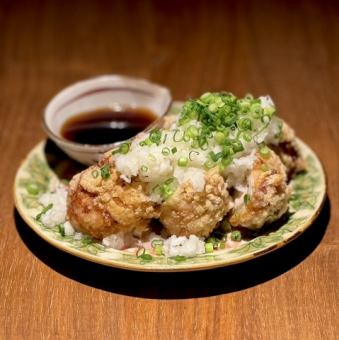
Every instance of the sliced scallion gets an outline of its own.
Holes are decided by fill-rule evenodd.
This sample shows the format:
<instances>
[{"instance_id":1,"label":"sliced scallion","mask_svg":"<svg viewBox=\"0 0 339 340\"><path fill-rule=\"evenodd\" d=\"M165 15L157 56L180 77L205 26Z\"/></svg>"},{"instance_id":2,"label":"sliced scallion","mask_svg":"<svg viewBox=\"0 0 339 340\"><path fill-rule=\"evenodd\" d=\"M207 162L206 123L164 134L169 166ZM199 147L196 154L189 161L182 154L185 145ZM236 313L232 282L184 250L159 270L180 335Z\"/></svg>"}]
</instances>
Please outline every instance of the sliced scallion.
<instances>
[{"instance_id":1,"label":"sliced scallion","mask_svg":"<svg viewBox=\"0 0 339 340\"><path fill-rule=\"evenodd\" d=\"M151 261L153 259L152 255L145 253L141 255L140 258L144 261Z\"/></svg>"},{"instance_id":2,"label":"sliced scallion","mask_svg":"<svg viewBox=\"0 0 339 340\"><path fill-rule=\"evenodd\" d=\"M177 162L177 165L180 167L186 167L188 164L188 158L186 157L180 157Z\"/></svg>"},{"instance_id":3,"label":"sliced scallion","mask_svg":"<svg viewBox=\"0 0 339 340\"><path fill-rule=\"evenodd\" d=\"M99 171L97 170L93 170L91 173L91 174L93 178L97 178L99 175Z\"/></svg>"},{"instance_id":4,"label":"sliced scallion","mask_svg":"<svg viewBox=\"0 0 339 340\"><path fill-rule=\"evenodd\" d=\"M39 192L40 191L38 186L34 183L29 183L26 187L27 192L31 195L35 195L34 196L38 194Z\"/></svg>"},{"instance_id":5,"label":"sliced scallion","mask_svg":"<svg viewBox=\"0 0 339 340\"><path fill-rule=\"evenodd\" d=\"M197 157L200 153L197 151L193 151L195 150L191 151L190 150L189 157L190 161L193 161L193 154L197 155Z\"/></svg>"},{"instance_id":6,"label":"sliced scallion","mask_svg":"<svg viewBox=\"0 0 339 340\"><path fill-rule=\"evenodd\" d=\"M104 179L108 179L110 176L110 168L109 164L105 164L104 166L100 168L101 177Z\"/></svg>"},{"instance_id":7,"label":"sliced scallion","mask_svg":"<svg viewBox=\"0 0 339 340\"><path fill-rule=\"evenodd\" d=\"M213 243L205 243L205 253L213 253L214 250Z\"/></svg>"},{"instance_id":8,"label":"sliced scallion","mask_svg":"<svg viewBox=\"0 0 339 340\"><path fill-rule=\"evenodd\" d=\"M53 204L51 203L49 204L45 207L43 209L36 217L36 220L39 221L40 221L42 216L48 211L53 208Z\"/></svg>"},{"instance_id":9,"label":"sliced scallion","mask_svg":"<svg viewBox=\"0 0 339 340\"><path fill-rule=\"evenodd\" d=\"M162 150L162 154L165 156L166 156L170 155L170 151L171 152L169 148L168 147L164 147Z\"/></svg>"},{"instance_id":10,"label":"sliced scallion","mask_svg":"<svg viewBox=\"0 0 339 340\"><path fill-rule=\"evenodd\" d=\"M152 239L151 245L154 249L156 246L163 246L164 242L163 240L159 239L154 239L153 241Z\"/></svg>"},{"instance_id":11,"label":"sliced scallion","mask_svg":"<svg viewBox=\"0 0 339 340\"><path fill-rule=\"evenodd\" d=\"M240 231L239 230L235 230L231 232L231 240L237 242L241 241L242 236Z\"/></svg>"},{"instance_id":12,"label":"sliced scallion","mask_svg":"<svg viewBox=\"0 0 339 340\"><path fill-rule=\"evenodd\" d=\"M64 237L65 235L65 230L64 225L60 224L58 226L58 230L61 236Z\"/></svg>"},{"instance_id":13,"label":"sliced scallion","mask_svg":"<svg viewBox=\"0 0 339 340\"><path fill-rule=\"evenodd\" d=\"M259 149L259 152L262 157L265 158L269 158L270 154L270 150L265 144L263 147L262 145Z\"/></svg>"}]
</instances>

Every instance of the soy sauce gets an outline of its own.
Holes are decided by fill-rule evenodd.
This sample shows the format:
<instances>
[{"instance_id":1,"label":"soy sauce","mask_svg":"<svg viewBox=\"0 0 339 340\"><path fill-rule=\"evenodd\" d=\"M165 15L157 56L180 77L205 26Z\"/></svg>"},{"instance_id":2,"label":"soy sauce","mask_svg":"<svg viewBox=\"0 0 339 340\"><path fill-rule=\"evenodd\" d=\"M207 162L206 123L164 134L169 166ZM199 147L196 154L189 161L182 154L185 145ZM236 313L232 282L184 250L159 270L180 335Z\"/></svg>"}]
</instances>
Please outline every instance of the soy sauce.
<instances>
[{"instance_id":1,"label":"soy sauce","mask_svg":"<svg viewBox=\"0 0 339 340\"><path fill-rule=\"evenodd\" d=\"M97 145L113 143L114 142L125 140L134 136L143 130L154 121L157 117L153 112L148 109L142 108L125 108L119 111L116 111L110 108L103 108L92 111L79 113L79 114L67 120L63 125L61 129L61 135L66 139L76 143Z\"/></svg>"}]
</instances>

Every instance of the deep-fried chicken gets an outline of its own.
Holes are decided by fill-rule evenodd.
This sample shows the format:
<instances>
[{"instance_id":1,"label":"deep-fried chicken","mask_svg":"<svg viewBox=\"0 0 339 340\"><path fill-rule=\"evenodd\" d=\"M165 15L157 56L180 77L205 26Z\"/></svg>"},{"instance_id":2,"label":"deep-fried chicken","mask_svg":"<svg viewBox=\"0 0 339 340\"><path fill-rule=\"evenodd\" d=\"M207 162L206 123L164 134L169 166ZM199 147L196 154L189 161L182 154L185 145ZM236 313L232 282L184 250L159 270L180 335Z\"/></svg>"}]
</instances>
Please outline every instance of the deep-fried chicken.
<instances>
[{"instance_id":1,"label":"deep-fried chicken","mask_svg":"<svg viewBox=\"0 0 339 340\"><path fill-rule=\"evenodd\" d=\"M280 159L273 151L269 151L269 155L263 157L257 151L257 158L253 166L247 179L248 187L247 199L242 195L235 200L235 206L230 215L229 220L232 226L237 227L244 227L250 229L260 229L264 224L273 222L282 216L287 211L290 192L287 182L286 169Z\"/></svg>"},{"instance_id":2,"label":"deep-fried chicken","mask_svg":"<svg viewBox=\"0 0 339 340\"><path fill-rule=\"evenodd\" d=\"M120 232L141 232L148 229L149 221L153 218L158 218L160 213L159 207L146 195L145 190L146 184L142 182L134 181L130 184L120 179L118 174L112 165L109 169L110 173L109 178L104 179L99 175L100 171L99 167L95 165L90 167L73 178L70 184L70 189L68 197L68 216L72 225L78 230L99 239L112 234Z\"/></svg>"},{"instance_id":3,"label":"deep-fried chicken","mask_svg":"<svg viewBox=\"0 0 339 340\"><path fill-rule=\"evenodd\" d=\"M222 176L218 172L217 168L205 173L205 186L202 192L195 191L189 181L181 185L175 192L162 206L161 211L160 220L170 235L185 236L193 235L207 237L213 230L217 224L230 209L232 206L232 200L227 191L225 182Z\"/></svg>"}]
</instances>

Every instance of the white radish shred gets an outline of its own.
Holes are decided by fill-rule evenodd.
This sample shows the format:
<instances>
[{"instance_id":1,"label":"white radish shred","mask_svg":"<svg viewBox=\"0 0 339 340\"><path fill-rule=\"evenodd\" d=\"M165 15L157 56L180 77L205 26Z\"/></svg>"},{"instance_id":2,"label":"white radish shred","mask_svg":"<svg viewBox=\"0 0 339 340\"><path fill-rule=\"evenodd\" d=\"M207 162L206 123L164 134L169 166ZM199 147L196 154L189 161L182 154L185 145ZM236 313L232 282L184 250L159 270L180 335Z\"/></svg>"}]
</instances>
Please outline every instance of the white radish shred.
<instances>
[{"instance_id":1,"label":"white radish shred","mask_svg":"<svg viewBox=\"0 0 339 340\"><path fill-rule=\"evenodd\" d=\"M46 193L40 196L39 201L45 208L52 204L52 208L48 210L43 214L41 216L41 221L46 227L51 228L63 223L66 221L67 205L66 207L67 195L67 191L65 187L59 186L54 192Z\"/></svg>"},{"instance_id":2,"label":"white radish shred","mask_svg":"<svg viewBox=\"0 0 339 340\"><path fill-rule=\"evenodd\" d=\"M64 229L65 235L70 236L74 235L75 233L75 231L73 227L69 221L66 221L63 226L64 226Z\"/></svg>"},{"instance_id":3,"label":"white radish shred","mask_svg":"<svg viewBox=\"0 0 339 340\"><path fill-rule=\"evenodd\" d=\"M205 242L194 235L190 235L189 238L182 236L178 236L173 235L165 241L163 248L165 256L169 257L174 256L178 256L193 257L197 255L205 253Z\"/></svg>"}]
</instances>

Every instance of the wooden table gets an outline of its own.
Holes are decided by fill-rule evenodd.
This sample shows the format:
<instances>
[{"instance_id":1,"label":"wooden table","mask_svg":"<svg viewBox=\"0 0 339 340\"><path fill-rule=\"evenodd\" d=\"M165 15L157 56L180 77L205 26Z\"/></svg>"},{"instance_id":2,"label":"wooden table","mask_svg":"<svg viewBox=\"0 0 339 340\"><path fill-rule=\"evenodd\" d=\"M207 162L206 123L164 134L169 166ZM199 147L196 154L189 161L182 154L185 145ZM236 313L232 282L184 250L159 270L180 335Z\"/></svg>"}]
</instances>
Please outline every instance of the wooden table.
<instances>
[{"instance_id":1,"label":"wooden table","mask_svg":"<svg viewBox=\"0 0 339 340\"><path fill-rule=\"evenodd\" d=\"M338 339L338 309L339 175L338 147L339 142L339 4L334 1L272 1L262 2L250 1L208 2L186 1L8 1L0 3L0 148L1 152L0 181L1 186L0 211L0 339L281 339ZM14 208L12 194L13 179L21 160L33 146L46 136L41 127L41 112L48 101L58 90L78 80L110 72L144 77L169 87L176 100L198 95L207 90L229 90L240 96L251 91L254 95L269 94L274 98L280 113L296 130L299 136L313 148L322 160L328 174L328 197L320 217L306 233L286 247L254 261L222 269L197 273L165 274L133 273L95 265L63 253L46 244L27 227Z\"/></svg>"}]
</instances>

